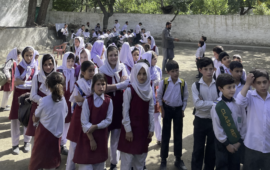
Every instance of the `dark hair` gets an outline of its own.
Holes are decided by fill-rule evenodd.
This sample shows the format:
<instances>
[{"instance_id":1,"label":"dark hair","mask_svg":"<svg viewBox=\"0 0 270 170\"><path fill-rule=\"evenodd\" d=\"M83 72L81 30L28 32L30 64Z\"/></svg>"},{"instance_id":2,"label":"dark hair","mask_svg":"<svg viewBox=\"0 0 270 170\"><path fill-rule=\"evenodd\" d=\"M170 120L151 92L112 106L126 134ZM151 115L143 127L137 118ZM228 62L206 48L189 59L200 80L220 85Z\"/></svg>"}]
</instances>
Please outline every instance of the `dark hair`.
<instances>
[{"instance_id":1,"label":"dark hair","mask_svg":"<svg viewBox=\"0 0 270 170\"><path fill-rule=\"evenodd\" d=\"M131 33L131 31L126 32L129 33Z\"/></svg>"},{"instance_id":2,"label":"dark hair","mask_svg":"<svg viewBox=\"0 0 270 170\"><path fill-rule=\"evenodd\" d=\"M207 39L207 37L203 36L202 37L202 38L205 42Z\"/></svg>"},{"instance_id":3,"label":"dark hair","mask_svg":"<svg viewBox=\"0 0 270 170\"><path fill-rule=\"evenodd\" d=\"M172 23L168 21L167 23L166 21L166 26L173 24Z\"/></svg>"},{"instance_id":4,"label":"dark hair","mask_svg":"<svg viewBox=\"0 0 270 170\"><path fill-rule=\"evenodd\" d=\"M92 80L92 86L91 89L93 94L94 92L94 87L97 81L102 81L106 83L106 90L107 88L107 80L106 76L102 73L99 73L95 74Z\"/></svg>"},{"instance_id":5,"label":"dark hair","mask_svg":"<svg viewBox=\"0 0 270 170\"><path fill-rule=\"evenodd\" d=\"M86 43L85 46L86 49L88 46L92 46L92 44L90 43Z\"/></svg>"},{"instance_id":6,"label":"dark hair","mask_svg":"<svg viewBox=\"0 0 270 170\"><path fill-rule=\"evenodd\" d=\"M150 36L146 39L152 40L151 36Z\"/></svg>"},{"instance_id":7,"label":"dark hair","mask_svg":"<svg viewBox=\"0 0 270 170\"><path fill-rule=\"evenodd\" d=\"M127 31L125 30L122 31L123 33Z\"/></svg>"},{"instance_id":8,"label":"dark hair","mask_svg":"<svg viewBox=\"0 0 270 170\"><path fill-rule=\"evenodd\" d=\"M87 30L86 28L85 32L89 32L88 28Z\"/></svg>"},{"instance_id":9,"label":"dark hair","mask_svg":"<svg viewBox=\"0 0 270 170\"><path fill-rule=\"evenodd\" d=\"M119 49L122 48L123 43L121 43L120 40L117 44L117 48Z\"/></svg>"},{"instance_id":10,"label":"dark hair","mask_svg":"<svg viewBox=\"0 0 270 170\"><path fill-rule=\"evenodd\" d=\"M223 58L227 56L228 56L230 55L225 52L221 52L219 55L219 59L221 62Z\"/></svg>"},{"instance_id":11,"label":"dark hair","mask_svg":"<svg viewBox=\"0 0 270 170\"><path fill-rule=\"evenodd\" d=\"M79 57L77 55L75 58L75 63L79 64ZM57 61L57 60L56 59L56 61Z\"/></svg>"},{"instance_id":12,"label":"dark hair","mask_svg":"<svg viewBox=\"0 0 270 170\"><path fill-rule=\"evenodd\" d=\"M66 26L68 24L63 25Z\"/></svg>"},{"instance_id":13,"label":"dark hair","mask_svg":"<svg viewBox=\"0 0 270 170\"><path fill-rule=\"evenodd\" d=\"M220 54L222 51L223 53L223 49L224 50L222 46L217 46L213 48L213 52L217 52L215 53Z\"/></svg>"},{"instance_id":14,"label":"dark hair","mask_svg":"<svg viewBox=\"0 0 270 170\"><path fill-rule=\"evenodd\" d=\"M138 63L144 63L148 65L149 68L150 66L150 64L148 60L144 59L141 59L136 62Z\"/></svg>"},{"instance_id":15,"label":"dark hair","mask_svg":"<svg viewBox=\"0 0 270 170\"><path fill-rule=\"evenodd\" d=\"M17 49L17 55L21 54L21 50Z\"/></svg>"},{"instance_id":16,"label":"dark hair","mask_svg":"<svg viewBox=\"0 0 270 170\"><path fill-rule=\"evenodd\" d=\"M143 30L145 30L145 28L140 29Z\"/></svg>"},{"instance_id":17,"label":"dark hair","mask_svg":"<svg viewBox=\"0 0 270 170\"><path fill-rule=\"evenodd\" d=\"M149 44L145 44L143 45L145 52L149 51L151 47L150 46Z\"/></svg>"},{"instance_id":18,"label":"dark hair","mask_svg":"<svg viewBox=\"0 0 270 170\"><path fill-rule=\"evenodd\" d=\"M28 52L33 52L34 55L34 50L30 47L26 47L22 52L22 58L24 58L25 53Z\"/></svg>"},{"instance_id":19,"label":"dark hair","mask_svg":"<svg viewBox=\"0 0 270 170\"><path fill-rule=\"evenodd\" d=\"M110 32L112 30L108 29L107 28L106 32Z\"/></svg>"},{"instance_id":20,"label":"dark hair","mask_svg":"<svg viewBox=\"0 0 270 170\"><path fill-rule=\"evenodd\" d=\"M253 73L254 77L255 78L253 82L255 82L256 79L260 77L265 77L268 81L269 79L269 75L267 71L263 69L256 69L252 71L249 72L252 73Z\"/></svg>"},{"instance_id":21,"label":"dark hair","mask_svg":"<svg viewBox=\"0 0 270 170\"><path fill-rule=\"evenodd\" d=\"M128 23L128 21L125 22Z\"/></svg>"},{"instance_id":22,"label":"dark hair","mask_svg":"<svg viewBox=\"0 0 270 170\"><path fill-rule=\"evenodd\" d=\"M42 59L42 64L43 64L48 60L52 60L53 65L54 64L53 60L54 62L54 58L49 54L45 54Z\"/></svg>"},{"instance_id":23,"label":"dark hair","mask_svg":"<svg viewBox=\"0 0 270 170\"><path fill-rule=\"evenodd\" d=\"M222 88L227 85L232 84L235 82L232 76L233 75L227 74L220 74L217 79L216 82L216 86Z\"/></svg>"},{"instance_id":24,"label":"dark hair","mask_svg":"<svg viewBox=\"0 0 270 170\"><path fill-rule=\"evenodd\" d=\"M130 29L131 32L133 32L133 29Z\"/></svg>"},{"instance_id":25,"label":"dark hair","mask_svg":"<svg viewBox=\"0 0 270 170\"><path fill-rule=\"evenodd\" d=\"M108 57L108 53L115 50L118 52L118 48L116 46L112 45L113 46L109 46L107 49L107 55Z\"/></svg>"},{"instance_id":26,"label":"dark hair","mask_svg":"<svg viewBox=\"0 0 270 170\"><path fill-rule=\"evenodd\" d=\"M142 25L141 21L139 24Z\"/></svg>"},{"instance_id":27,"label":"dark hair","mask_svg":"<svg viewBox=\"0 0 270 170\"><path fill-rule=\"evenodd\" d=\"M74 31L75 30L71 29L71 33L74 33Z\"/></svg>"},{"instance_id":28,"label":"dark hair","mask_svg":"<svg viewBox=\"0 0 270 170\"><path fill-rule=\"evenodd\" d=\"M141 51L139 49L135 47L131 52L132 54L136 51L140 51L139 52Z\"/></svg>"},{"instance_id":29,"label":"dark hair","mask_svg":"<svg viewBox=\"0 0 270 170\"><path fill-rule=\"evenodd\" d=\"M114 20L117 21L118 23L118 20Z\"/></svg>"},{"instance_id":30,"label":"dark hair","mask_svg":"<svg viewBox=\"0 0 270 170\"><path fill-rule=\"evenodd\" d=\"M166 65L166 68L167 72L168 72L174 69L179 69L179 67L178 63L174 60L169 60Z\"/></svg>"},{"instance_id":31,"label":"dark hair","mask_svg":"<svg viewBox=\"0 0 270 170\"><path fill-rule=\"evenodd\" d=\"M70 53L67 58L68 59L66 60L71 59L75 60L75 55L72 53Z\"/></svg>"},{"instance_id":32,"label":"dark hair","mask_svg":"<svg viewBox=\"0 0 270 170\"><path fill-rule=\"evenodd\" d=\"M204 44L204 41L199 41L199 43L201 46L201 48Z\"/></svg>"},{"instance_id":33,"label":"dark hair","mask_svg":"<svg viewBox=\"0 0 270 170\"><path fill-rule=\"evenodd\" d=\"M88 61L84 61L81 65L80 71L81 70L83 72L85 72L88 68L92 66L93 65L94 66L96 65L92 62ZM79 75L82 77L83 79L83 75Z\"/></svg>"},{"instance_id":34,"label":"dark hair","mask_svg":"<svg viewBox=\"0 0 270 170\"><path fill-rule=\"evenodd\" d=\"M243 68L243 66L240 62L234 61L233 60L230 64L230 70L232 71L236 68Z\"/></svg>"},{"instance_id":35,"label":"dark hair","mask_svg":"<svg viewBox=\"0 0 270 170\"><path fill-rule=\"evenodd\" d=\"M86 25L82 25L81 27L85 26Z\"/></svg>"},{"instance_id":36,"label":"dark hair","mask_svg":"<svg viewBox=\"0 0 270 170\"><path fill-rule=\"evenodd\" d=\"M97 25L100 25L98 22Z\"/></svg>"},{"instance_id":37,"label":"dark hair","mask_svg":"<svg viewBox=\"0 0 270 170\"><path fill-rule=\"evenodd\" d=\"M208 65L212 65L214 68L213 60L207 57L204 57L197 61L198 63L197 62L198 68L202 69L203 67L207 67Z\"/></svg>"},{"instance_id":38,"label":"dark hair","mask_svg":"<svg viewBox=\"0 0 270 170\"><path fill-rule=\"evenodd\" d=\"M52 98L54 102L59 102L62 98L62 97L64 94L64 88L63 90L65 83L65 79L63 75L61 74L63 73L58 72L54 72L48 76L46 80L46 86L51 90Z\"/></svg>"}]
</instances>

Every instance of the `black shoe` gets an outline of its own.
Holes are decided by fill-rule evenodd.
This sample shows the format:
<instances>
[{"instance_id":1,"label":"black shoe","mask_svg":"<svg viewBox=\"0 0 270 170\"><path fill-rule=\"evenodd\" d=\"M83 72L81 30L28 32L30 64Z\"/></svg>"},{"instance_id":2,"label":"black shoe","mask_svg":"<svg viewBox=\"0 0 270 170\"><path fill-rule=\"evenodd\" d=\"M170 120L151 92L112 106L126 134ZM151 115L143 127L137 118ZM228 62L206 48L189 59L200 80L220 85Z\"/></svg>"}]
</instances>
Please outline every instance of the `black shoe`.
<instances>
[{"instance_id":1,"label":"black shoe","mask_svg":"<svg viewBox=\"0 0 270 170\"><path fill-rule=\"evenodd\" d=\"M187 169L183 161L184 160L176 160L174 164L177 169L180 170L187 170Z\"/></svg>"},{"instance_id":2,"label":"black shoe","mask_svg":"<svg viewBox=\"0 0 270 170\"><path fill-rule=\"evenodd\" d=\"M160 166L160 170L166 170L166 167L167 163L166 159L162 159Z\"/></svg>"},{"instance_id":3,"label":"black shoe","mask_svg":"<svg viewBox=\"0 0 270 170\"><path fill-rule=\"evenodd\" d=\"M12 149L12 154L15 155L19 155L19 146L17 145L18 146L13 146Z\"/></svg>"},{"instance_id":4,"label":"black shoe","mask_svg":"<svg viewBox=\"0 0 270 170\"><path fill-rule=\"evenodd\" d=\"M110 168L110 170L116 170L117 168L115 167L117 166L111 163Z\"/></svg>"},{"instance_id":5,"label":"black shoe","mask_svg":"<svg viewBox=\"0 0 270 170\"><path fill-rule=\"evenodd\" d=\"M61 154L64 155L68 155L68 150L65 145L61 145Z\"/></svg>"},{"instance_id":6,"label":"black shoe","mask_svg":"<svg viewBox=\"0 0 270 170\"><path fill-rule=\"evenodd\" d=\"M10 111L10 108L0 108L0 112L9 111Z\"/></svg>"},{"instance_id":7,"label":"black shoe","mask_svg":"<svg viewBox=\"0 0 270 170\"><path fill-rule=\"evenodd\" d=\"M30 145L31 147L30 143L26 142L24 142L24 146L22 150L24 153L28 153L30 150Z\"/></svg>"},{"instance_id":8,"label":"black shoe","mask_svg":"<svg viewBox=\"0 0 270 170\"><path fill-rule=\"evenodd\" d=\"M10 108L11 106L10 105L6 105L6 108Z\"/></svg>"}]
</instances>

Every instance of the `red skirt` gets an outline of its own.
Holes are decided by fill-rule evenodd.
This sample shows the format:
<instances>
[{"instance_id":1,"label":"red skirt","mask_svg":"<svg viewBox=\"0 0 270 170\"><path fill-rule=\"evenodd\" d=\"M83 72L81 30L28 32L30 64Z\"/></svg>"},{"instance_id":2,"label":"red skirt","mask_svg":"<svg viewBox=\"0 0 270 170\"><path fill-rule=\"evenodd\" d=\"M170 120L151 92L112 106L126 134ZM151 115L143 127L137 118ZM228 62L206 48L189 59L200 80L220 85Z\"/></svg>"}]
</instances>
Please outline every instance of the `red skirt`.
<instances>
[{"instance_id":1,"label":"red skirt","mask_svg":"<svg viewBox=\"0 0 270 170\"><path fill-rule=\"evenodd\" d=\"M10 83L6 83L2 86L1 87L0 91L13 91L12 84Z\"/></svg>"},{"instance_id":2,"label":"red skirt","mask_svg":"<svg viewBox=\"0 0 270 170\"><path fill-rule=\"evenodd\" d=\"M39 124L36 130L34 142L34 146L32 150L31 158L30 159L29 170L37 170L42 168L47 169L55 168L60 166L61 161L60 150L60 144L61 138L57 138L40 123Z\"/></svg>"},{"instance_id":3,"label":"red skirt","mask_svg":"<svg viewBox=\"0 0 270 170\"><path fill-rule=\"evenodd\" d=\"M18 97L25 93L30 92L30 89L21 89L15 88L14 92L13 93L13 98L12 105L9 117L10 120L17 119L18 119L18 112L19 106Z\"/></svg>"},{"instance_id":4,"label":"red skirt","mask_svg":"<svg viewBox=\"0 0 270 170\"><path fill-rule=\"evenodd\" d=\"M28 136L35 136L35 134L36 126L33 126L33 120L32 118L35 112L35 109L36 111L38 105L36 104L38 103L32 102L31 112L30 115L28 124L26 134Z\"/></svg>"},{"instance_id":5,"label":"red skirt","mask_svg":"<svg viewBox=\"0 0 270 170\"><path fill-rule=\"evenodd\" d=\"M73 142L77 143L78 139L79 139L80 133L82 130L81 119L81 115L82 107L77 105L76 106L75 108L72 116L70 125L67 136L67 139Z\"/></svg>"},{"instance_id":6,"label":"red skirt","mask_svg":"<svg viewBox=\"0 0 270 170\"><path fill-rule=\"evenodd\" d=\"M69 90L69 88L65 93L65 99L67 103L68 109L68 113L65 119L65 123L70 123L72 114L71 113L71 102L69 101L71 94Z\"/></svg>"}]
</instances>

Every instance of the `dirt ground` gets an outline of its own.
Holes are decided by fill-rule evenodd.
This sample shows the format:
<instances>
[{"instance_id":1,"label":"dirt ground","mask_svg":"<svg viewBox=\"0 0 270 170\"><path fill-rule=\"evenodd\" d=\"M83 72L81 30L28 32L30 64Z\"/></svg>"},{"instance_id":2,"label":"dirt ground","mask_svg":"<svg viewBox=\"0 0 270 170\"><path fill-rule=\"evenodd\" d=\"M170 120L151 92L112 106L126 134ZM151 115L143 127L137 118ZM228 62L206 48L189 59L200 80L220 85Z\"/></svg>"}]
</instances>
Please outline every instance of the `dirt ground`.
<instances>
[{"instance_id":1,"label":"dirt ground","mask_svg":"<svg viewBox=\"0 0 270 170\"><path fill-rule=\"evenodd\" d=\"M184 160L185 164L189 170L191 169L191 158L193 147L193 121L194 117L192 114L193 106L191 94L191 84L198 80L195 77L197 73L197 70L195 66L195 59L196 47L193 48L189 47L184 48L178 45L175 49L175 53L176 55L174 59L179 63L180 67L180 77L187 81L188 87L190 93L187 107L185 113L183 135L183 154L182 159ZM8 118L10 112L1 112L0 115L0 170L27 170L30 159L30 153L25 154L21 150L19 155L12 155L11 151L10 122ZM231 56L234 54L240 54L243 58L243 65L247 72L254 68L263 68L269 70L270 66L270 62L269 53L263 53L247 51L240 51L235 50L231 51L227 51ZM160 148L156 144L156 138L154 137L149 147L148 156L146 160L146 165L148 170L158 170L161 159L160 161ZM174 170L174 163L173 146L174 148L173 139L173 134L170 141L170 148L168 160L168 164L167 169ZM67 157L62 155L62 163L59 170L64 170L66 162ZM208 57L212 57L212 53L211 49L207 49L206 56ZM161 55L158 60L158 64L161 68L162 59ZM20 137L20 147L24 146L23 145L23 136ZM40 51L40 55L47 53L52 51ZM10 105L12 100L12 96L7 103ZM166 77L168 76L165 72L162 77ZM2 102L2 91L0 94ZM107 169L109 166L109 162L107 162ZM67 147L69 147L69 142L67 142ZM160 52L162 55L161 50L160 48ZM61 62L59 60L59 65ZM118 163L119 168L120 163ZM22 127L21 130L22 133Z\"/></svg>"}]
</instances>

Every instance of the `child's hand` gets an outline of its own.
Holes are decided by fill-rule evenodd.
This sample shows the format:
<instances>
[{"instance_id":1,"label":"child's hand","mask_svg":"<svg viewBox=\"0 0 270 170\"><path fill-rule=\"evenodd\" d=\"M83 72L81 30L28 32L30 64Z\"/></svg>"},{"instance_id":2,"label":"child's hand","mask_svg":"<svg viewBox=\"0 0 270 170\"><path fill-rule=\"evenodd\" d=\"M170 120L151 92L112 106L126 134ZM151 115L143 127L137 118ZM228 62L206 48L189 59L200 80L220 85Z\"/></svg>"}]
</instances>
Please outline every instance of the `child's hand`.
<instances>
[{"instance_id":1,"label":"child's hand","mask_svg":"<svg viewBox=\"0 0 270 170\"><path fill-rule=\"evenodd\" d=\"M8 78L7 81L7 83L11 83L11 78Z\"/></svg>"},{"instance_id":2,"label":"child's hand","mask_svg":"<svg viewBox=\"0 0 270 170\"><path fill-rule=\"evenodd\" d=\"M92 151L95 151L97 149L97 145L95 140L94 139L90 141L90 146Z\"/></svg>"},{"instance_id":3,"label":"child's hand","mask_svg":"<svg viewBox=\"0 0 270 170\"><path fill-rule=\"evenodd\" d=\"M228 144L230 145L226 146L226 149L231 153L235 153L236 149L235 148L232 144Z\"/></svg>"},{"instance_id":4,"label":"child's hand","mask_svg":"<svg viewBox=\"0 0 270 170\"><path fill-rule=\"evenodd\" d=\"M148 139L151 139L153 137L154 133L155 132L149 132L148 137Z\"/></svg>"},{"instance_id":5,"label":"child's hand","mask_svg":"<svg viewBox=\"0 0 270 170\"><path fill-rule=\"evenodd\" d=\"M165 112L163 106L161 106L161 117L164 118Z\"/></svg>"},{"instance_id":6,"label":"child's hand","mask_svg":"<svg viewBox=\"0 0 270 170\"><path fill-rule=\"evenodd\" d=\"M128 140L130 142L134 141L133 140L133 134L131 130L130 132L126 132L126 140Z\"/></svg>"},{"instance_id":7,"label":"child's hand","mask_svg":"<svg viewBox=\"0 0 270 170\"><path fill-rule=\"evenodd\" d=\"M234 144L233 145L236 151L238 151L238 150L241 145L242 144L238 142Z\"/></svg>"},{"instance_id":8,"label":"child's hand","mask_svg":"<svg viewBox=\"0 0 270 170\"><path fill-rule=\"evenodd\" d=\"M182 116L185 117L184 111L182 109Z\"/></svg>"},{"instance_id":9,"label":"child's hand","mask_svg":"<svg viewBox=\"0 0 270 170\"><path fill-rule=\"evenodd\" d=\"M92 134L98 127L97 125L92 125L87 132L88 133Z\"/></svg>"},{"instance_id":10,"label":"child's hand","mask_svg":"<svg viewBox=\"0 0 270 170\"><path fill-rule=\"evenodd\" d=\"M34 123L39 121L40 120L37 116L36 118L34 113L32 117L32 120Z\"/></svg>"},{"instance_id":11,"label":"child's hand","mask_svg":"<svg viewBox=\"0 0 270 170\"><path fill-rule=\"evenodd\" d=\"M126 80L127 80L127 76L122 76L120 80L120 82L122 82Z\"/></svg>"},{"instance_id":12,"label":"child's hand","mask_svg":"<svg viewBox=\"0 0 270 170\"><path fill-rule=\"evenodd\" d=\"M78 102L83 102L84 100L84 98L80 95L79 91L77 96L75 96L75 101Z\"/></svg>"},{"instance_id":13,"label":"child's hand","mask_svg":"<svg viewBox=\"0 0 270 170\"><path fill-rule=\"evenodd\" d=\"M255 78L254 79L254 74L253 73L249 73L247 77L246 78L246 84L251 85L252 85Z\"/></svg>"}]
</instances>

